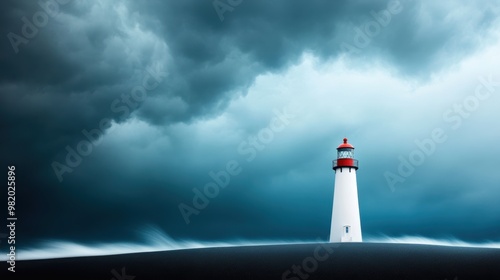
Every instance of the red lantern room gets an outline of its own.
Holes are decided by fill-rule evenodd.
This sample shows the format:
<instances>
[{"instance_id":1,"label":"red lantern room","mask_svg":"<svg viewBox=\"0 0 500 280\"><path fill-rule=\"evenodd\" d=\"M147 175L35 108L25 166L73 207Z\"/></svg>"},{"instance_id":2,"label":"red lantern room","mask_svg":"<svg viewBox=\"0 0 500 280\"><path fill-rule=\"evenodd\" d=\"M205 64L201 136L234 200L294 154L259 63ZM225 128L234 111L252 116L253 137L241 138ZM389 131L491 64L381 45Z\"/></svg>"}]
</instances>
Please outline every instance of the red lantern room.
<instances>
[{"instance_id":1,"label":"red lantern room","mask_svg":"<svg viewBox=\"0 0 500 280\"><path fill-rule=\"evenodd\" d=\"M338 146L337 151L337 159L333 161L333 169L335 170L338 168L346 167L349 168L353 168L358 169L358 160L354 159L354 147L346 141L348 141L347 137L346 139L345 137L342 144Z\"/></svg>"}]
</instances>

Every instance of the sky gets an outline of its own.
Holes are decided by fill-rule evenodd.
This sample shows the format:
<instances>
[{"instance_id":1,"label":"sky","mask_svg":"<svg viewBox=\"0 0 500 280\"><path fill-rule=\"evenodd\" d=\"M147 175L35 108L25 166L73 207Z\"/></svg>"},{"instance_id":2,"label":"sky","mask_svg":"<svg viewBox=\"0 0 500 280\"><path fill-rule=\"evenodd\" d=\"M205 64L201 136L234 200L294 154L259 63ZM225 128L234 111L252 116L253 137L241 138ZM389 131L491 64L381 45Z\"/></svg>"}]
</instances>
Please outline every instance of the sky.
<instances>
[{"instance_id":1,"label":"sky","mask_svg":"<svg viewBox=\"0 0 500 280\"><path fill-rule=\"evenodd\" d=\"M223 0L111 1L44 0L38 1L2 1L0 12L0 159L6 181L9 166L15 166L16 198L16 236L19 248L37 248L49 240L84 244L141 242L147 232L160 232L173 240L220 242L231 240L327 240L330 228L334 179L331 163L344 136L355 146L355 156L359 161L357 180L362 231L365 238L416 236L433 239L452 239L475 243L500 241L499 133L500 105L500 3L492 1L457 2L453 1L271 1ZM5 221L8 204L4 204L1 218ZM7 201L7 185L0 195Z\"/></svg>"}]
</instances>

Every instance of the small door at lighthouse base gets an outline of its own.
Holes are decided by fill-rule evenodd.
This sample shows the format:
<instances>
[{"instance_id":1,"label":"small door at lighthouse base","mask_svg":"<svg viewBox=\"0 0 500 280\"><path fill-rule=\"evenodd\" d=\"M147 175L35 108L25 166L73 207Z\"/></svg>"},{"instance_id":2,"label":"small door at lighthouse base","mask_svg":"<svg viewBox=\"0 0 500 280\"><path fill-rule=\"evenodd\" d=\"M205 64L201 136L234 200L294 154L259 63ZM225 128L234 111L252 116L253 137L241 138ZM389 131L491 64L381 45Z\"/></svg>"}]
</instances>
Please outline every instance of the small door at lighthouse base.
<instances>
[{"instance_id":1,"label":"small door at lighthouse base","mask_svg":"<svg viewBox=\"0 0 500 280\"><path fill-rule=\"evenodd\" d=\"M343 227L343 233L341 238L341 242L352 242L351 227L352 226L346 225L344 226Z\"/></svg>"}]
</instances>

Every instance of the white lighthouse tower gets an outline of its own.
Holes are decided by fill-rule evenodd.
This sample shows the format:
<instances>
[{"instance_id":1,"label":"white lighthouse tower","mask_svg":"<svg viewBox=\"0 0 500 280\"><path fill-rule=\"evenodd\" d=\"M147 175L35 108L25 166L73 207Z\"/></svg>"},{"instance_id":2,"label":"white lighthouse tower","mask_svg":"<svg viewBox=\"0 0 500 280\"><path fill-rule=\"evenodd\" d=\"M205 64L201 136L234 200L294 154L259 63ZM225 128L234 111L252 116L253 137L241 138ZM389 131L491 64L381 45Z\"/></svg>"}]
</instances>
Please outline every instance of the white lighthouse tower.
<instances>
[{"instance_id":1,"label":"white lighthouse tower","mask_svg":"<svg viewBox=\"0 0 500 280\"><path fill-rule=\"evenodd\" d=\"M348 139L344 138L342 144L337 147L337 159L333 161L333 169L335 173L334 197L330 235L330 242L362 242L362 238L357 187L356 172L358 168L358 162L354 157L354 147L348 143Z\"/></svg>"}]
</instances>

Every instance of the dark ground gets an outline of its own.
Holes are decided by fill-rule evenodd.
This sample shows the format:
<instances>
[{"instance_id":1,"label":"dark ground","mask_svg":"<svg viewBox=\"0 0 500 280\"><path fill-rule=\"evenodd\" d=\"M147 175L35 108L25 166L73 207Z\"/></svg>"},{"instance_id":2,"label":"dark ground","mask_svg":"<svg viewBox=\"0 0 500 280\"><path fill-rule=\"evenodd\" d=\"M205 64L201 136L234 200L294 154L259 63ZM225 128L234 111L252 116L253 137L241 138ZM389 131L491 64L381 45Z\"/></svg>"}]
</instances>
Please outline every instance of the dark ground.
<instances>
[{"instance_id":1,"label":"dark ground","mask_svg":"<svg viewBox=\"0 0 500 280\"><path fill-rule=\"evenodd\" d=\"M450 280L481 279L500 279L500 249L472 248L420 245L364 243L316 243L312 244L277 245L196 249L145 253L140 253L109 256L69 258L61 259L22 261L16 262L16 273L7 272L6 263L1 264L0 279L63 279L67 280L86 279L126 280L167 279L347 279L446 279Z\"/></svg>"}]
</instances>

